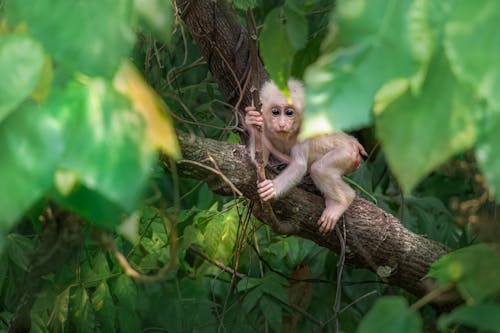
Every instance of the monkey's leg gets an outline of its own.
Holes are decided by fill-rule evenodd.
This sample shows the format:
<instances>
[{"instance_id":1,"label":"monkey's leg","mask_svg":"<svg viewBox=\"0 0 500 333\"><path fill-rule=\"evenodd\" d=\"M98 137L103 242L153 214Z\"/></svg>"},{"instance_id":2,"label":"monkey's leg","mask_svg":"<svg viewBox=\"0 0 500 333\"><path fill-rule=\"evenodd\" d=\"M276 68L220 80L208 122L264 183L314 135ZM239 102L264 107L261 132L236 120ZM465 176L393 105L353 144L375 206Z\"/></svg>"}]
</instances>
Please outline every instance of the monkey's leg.
<instances>
[{"instance_id":1,"label":"monkey's leg","mask_svg":"<svg viewBox=\"0 0 500 333\"><path fill-rule=\"evenodd\" d=\"M338 220L352 202L355 196L354 190L342 180L342 176L355 159L355 154L349 149L337 149L329 152L320 159L311 165L310 172L312 178L315 184L325 197L325 209L318 221L320 231L325 233L333 230Z\"/></svg>"}]
</instances>

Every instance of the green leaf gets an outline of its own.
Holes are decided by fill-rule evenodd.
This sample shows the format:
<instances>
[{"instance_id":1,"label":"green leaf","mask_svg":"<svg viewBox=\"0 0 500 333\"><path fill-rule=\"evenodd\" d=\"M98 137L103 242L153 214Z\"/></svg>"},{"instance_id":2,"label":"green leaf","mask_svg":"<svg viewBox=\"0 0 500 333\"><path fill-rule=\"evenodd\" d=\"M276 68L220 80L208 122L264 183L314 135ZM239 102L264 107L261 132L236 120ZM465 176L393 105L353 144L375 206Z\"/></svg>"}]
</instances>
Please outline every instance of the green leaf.
<instances>
[{"instance_id":1,"label":"green leaf","mask_svg":"<svg viewBox=\"0 0 500 333\"><path fill-rule=\"evenodd\" d=\"M16 0L6 2L6 14L15 23L27 22L29 33L43 43L44 47L51 53L56 60L76 70L92 76L104 76L111 77L121 62L131 50L134 42L132 0L119 1L109 0L72 1L60 0L40 0L34 2L30 0Z\"/></svg>"},{"instance_id":2,"label":"green leaf","mask_svg":"<svg viewBox=\"0 0 500 333\"><path fill-rule=\"evenodd\" d=\"M212 258L216 258L225 263L231 259L233 254L233 248L235 243L237 231L238 211L234 208L224 213L220 213L213 218L207 225L205 232L205 240L204 238L207 254Z\"/></svg>"},{"instance_id":3,"label":"green leaf","mask_svg":"<svg viewBox=\"0 0 500 333\"><path fill-rule=\"evenodd\" d=\"M410 78L418 72L420 65L415 57L409 40L407 36L410 22L407 17L411 1L376 0L372 1L346 0L338 2L337 14L339 43L342 48L324 54L306 72L305 78L306 86L306 103L308 107L300 137L305 138L338 129L350 130L369 125L372 120L371 108L374 96L384 83L395 78ZM335 39L337 29L331 29L329 39Z\"/></svg>"},{"instance_id":4,"label":"green leaf","mask_svg":"<svg viewBox=\"0 0 500 333\"><path fill-rule=\"evenodd\" d=\"M10 35L5 36L0 36L0 74L2 78L0 81L0 122L22 102L35 88L39 80L44 58L43 51L39 44L26 36Z\"/></svg>"},{"instance_id":5,"label":"green leaf","mask_svg":"<svg viewBox=\"0 0 500 333\"><path fill-rule=\"evenodd\" d=\"M12 233L6 237L7 239L6 251L11 261L23 270L27 272L30 260L33 250L33 241L23 235Z\"/></svg>"},{"instance_id":6,"label":"green leaf","mask_svg":"<svg viewBox=\"0 0 500 333\"><path fill-rule=\"evenodd\" d=\"M263 294L262 289L260 288L255 288L246 294L243 300L242 305L248 315L251 312L257 304L258 302L261 298Z\"/></svg>"},{"instance_id":7,"label":"green leaf","mask_svg":"<svg viewBox=\"0 0 500 333\"><path fill-rule=\"evenodd\" d=\"M51 312L51 322L49 323L50 329L56 332L64 332L67 325L68 319L69 307L70 293L71 287L67 287L67 288L63 290L60 294L58 294L55 300L55 303Z\"/></svg>"},{"instance_id":8,"label":"green leaf","mask_svg":"<svg viewBox=\"0 0 500 333\"><path fill-rule=\"evenodd\" d=\"M278 302L269 297L263 297L260 299L259 306L261 311L273 330L276 332L282 332L282 308Z\"/></svg>"},{"instance_id":9,"label":"green leaf","mask_svg":"<svg viewBox=\"0 0 500 333\"><path fill-rule=\"evenodd\" d=\"M418 333L422 332L422 321L418 313L409 309L406 301L403 297L397 296L388 296L379 299L368 313L363 319L357 329L356 333L397 333L401 332L410 333Z\"/></svg>"},{"instance_id":10,"label":"green leaf","mask_svg":"<svg viewBox=\"0 0 500 333\"><path fill-rule=\"evenodd\" d=\"M134 0L134 6L135 10L148 28L157 36L162 40L166 42L170 42L172 38L172 27L174 19L174 15L171 1L167 0Z\"/></svg>"},{"instance_id":11,"label":"green leaf","mask_svg":"<svg viewBox=\"0 0 500 333\"><path fill-rule=\"evenodd\" d=\"M244 10L255 8L257 6L258 0L232 0L232 2L236 8Z\"/></svg>"},{"instance_id":12,"label":"green leaf","mask_svg":"<svg viewBox=\"0 0 500 333\"><path fill-rule=\"evenodd\" d=\"M500 256L498 253L499 248L486 244L482 243L457 250L444 256L432 264L428 274L428 276L436 278L440 284L453 283L457 283L457 288L464 299L470 304L493 298L500 294L500 281L498 278L500 275Z\"/></svg>"},{"instance_id":13,"label":"green leaf","mask_svg":"<svg viewBox=\"0 0 500 333\"><path fill-rule=\"evenodd\" d=\"M274 273L271 273L266 275L262 282L261 288L263 292L276 298L284 303L288 303L288 297L284 287L288 285L288 281L284 278Z\"/></svg>"},{"instance_id":14,"label":"green leaf","mask_svg":"<svg viewBox=\"0 0 500 333\"><path fill-rule=\"evenodd\" d=\"M500 109L493 111L487 111L484 116L480 121L479 128L483 129L482 136L477 140L479 141L476 147L475 153L481 169L487 181L488 186L495 192L496 200L500 202L500 137L498 134L500 130Z\"/></svg>"},{"instance_id":15,"label":"green leaf","mask_svg":"<svg viewBox=\"0 0 500 333\"><path fill-rule=\"evenodd\" d=\"M481 331L495 332L500 333L500 327L498 323L500 316L500 304L478 304L476 305L470 305L458 307L451 313L442 315L438 320L438 326L440 330L445 331L450 324L460 324L468 326Z\"/></svg>"},{"instance_id":16,"label":"green leaf","mask_svg":"<svg viewBox=\"0 0 500 333\"><path fill-rule=\"evenodd\" d=\"M375 111L376 117L376 132L381 142L389 164L405 191L409 191L427 174L455 154L471 147L475 144L478 133L475 119L478 109L477 103L469 89L456 81L449 68L449 64L444 57L437 57L429 69L429 74L423 85L421 93L415 96L411 92L408 81L399 81L385 86L376 97ZM394 99L393 90L400 90L405 92Z\"/></svg>"},{"instance_id":17,"label":"green leaf","mask_svg":"<svg viewBox=\"0 0 500 333\"><path fill-rule=\"evenodd\" d=\"M306 17L302 14L293 9L293 7L285 5L284 10L286 18L286 24L285 24L288 35L289 40L292 46L296 50L303 49L307 42L308 32L308 28L307 21Z\"/></svg>"},{"instance_id":18,"label":"green leaf","mask_svg":"<svg viewBox=\"0 0 500 333\"><path fill-rule=\"evenodd\" d=\"M112 293L117 299L120 306L133 311L137 308L137 288L134 282L126 275L122 274L116 279L115 283L111 284Z\"/></svg>"},{"instance_id":19,"label":"green leaf","mask_svg":"<svg viewBox=\"0 0 500 333\"><path fill-rule=\"evenodd\" d=\"M38 199L49 189L53 181L55 168L63 150L63 139L60 126L54 117L37 106L29 104L25 104L0 124L0 154L2 161L0 165L0 183L2 187L0 194L0 234L7 231L20 216Z\"/></svg>"},{"instance_id":20,"label":"green leaf","mask_svg":"<svg viewBox=\"0 0 500 333\"><path fill-rule=\"evenodd\" d=\"M76 330L76 332L87 332L91 333L96 331L95 322L95 316L93 311L92 306L86 291L82 286L78 286L70 298L70 304L71 318L74 323L74 327Z\"/></svg>"},{"instance_id":21,"label":"green leaf","mask_svg":"<svg viewBox=\"0 0 500 333\"><path fill-rule=\"evenodd\" d=\"M282 8L275 8L269 12L265 19L259 40L259 46L265 67L269 74L271 79L281 88L286 88L290 75L293 58L295 52L289 39L287 29L282 19Z\"/></svg>"},{"instance_id":22,"label":"green leaf","mask_svg":"<svg viewBox=\"0 0 500 333\"><path fill-rule=\"evenodd\" d=\"M116 212L118 207L112 207L112 203L129 212L133 211L150 172L155 157L153 148L145 143L144 123L140 115L133 109L125 98L116 92L102 80L95 79L83 84L72 82L66 89L54 94L47 107L56 111L65 133L66 147L60 166L60 170L69 170L75 174L78 182L85 186L88 190L97 192L103 199L95 198L103 208L108 206ZM72 199L73 207L82 213L88 214L97 213L102 215L107 212L91 208L94 199L81 188L71 194L85 200L80 203ZM104 225L113 226L118 221L101 221ZM59 189L64 196L66 191ZM90 216L91 220L99 216Z\"/></svg>"},{"instance_id":23,"label":"green leaf","mask_svg":"<svg viewBox=\"0 0 500 333\"><path fill-rule=\"evenodd\" d=\"M102 332L115 332L115 325L116 309L114 305L112 297L108 286L106 282L102 281L92 295L91 300L94 312L102 328Z\"/></svg>"},{"instance_id":24,"label":"green leaf","mask_svg":"<svg viewBox=\"0 0 500 333\"><path fill-rule=\"evenodd\" d=\"M446 26L444 43L447 56L450 61L453 72L462 80L471 84L478 95L485 98L492 109L500 110L500 97L498 93L500 89L500 66L498 62L500 55L500 36L492 27L496 26L500 15L500 4L494 0L485 0L476 4L466 0L454 0Z\"/></svg>"},{"instance_id":25,"label":"green leaf","mask_svg":"<svg viewBox=\"0 0 500 333\"><path fill-rule=\"evenodd\" d=\"M240 291L248 290L260 285L262 282L262 280L257 278L251 278L247 277L240 280L237 285L237 291L242 292Z\"/></svg>"},{"instance_id":26,"label":"green leaf","mask_svg":"<svg viewBox=\"0 0 500 333\"><path fill-rule=\"evenodd\" d=\"M126 308L124 309L119 308L118 313L118 318L119 328L118 332L128 333L132 333L141 332L141 324L140 319L136 312Z\"/></svg>"}]
</instances>

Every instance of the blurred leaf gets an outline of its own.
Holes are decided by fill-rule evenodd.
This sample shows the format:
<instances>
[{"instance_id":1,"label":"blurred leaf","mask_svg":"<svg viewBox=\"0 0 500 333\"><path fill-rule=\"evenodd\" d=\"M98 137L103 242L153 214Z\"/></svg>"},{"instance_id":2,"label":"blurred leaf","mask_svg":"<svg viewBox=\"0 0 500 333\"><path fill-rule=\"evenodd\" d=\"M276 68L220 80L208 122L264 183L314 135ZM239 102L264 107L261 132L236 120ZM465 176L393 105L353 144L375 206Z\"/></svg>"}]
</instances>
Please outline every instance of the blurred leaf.
<instances>
[{"instance_id":1,"label":"blurred leaf","mask_svg":"<svg viewBox=\"0 0 500 333\"><path fill-rule=\"evenodd\" d=\"M436 278L440 284L453 283L457 283L457 288L464 299L470 304L479 302L500 295L500 281L498 278L500 275L500 257L498 248L487 244L482 243L457 250L444 256L432 264L428 274L428 276Z\"/></svg>"},{"instance_id":2,"label":"blurred leaf","mask_svg":"<svg viewBox=\"0 0 500 333\"><path fill-rule=\"evenodd\" d=\"M141 332L141 324L140 319L136 312L132 311L129 309L118 309L118 318L119 328L118 332L127 333L134 333Z\"/></svg>"},{"instance_id":3,"label":"blurred leaf","mask_svg":"<svg viewBox=\"0 0 500 333\"><path fill-rule=\"evenodd\" d=\"M401 332L410 333L418 333L422 332L422 321L418 313L409 309L406 301L403 297L397 296L386 296L379 299L368 313L363 319L357 329L356 333L397 333Z\"/></svg>"},{"instance_id":4,"label":"blurred leaf","mask_svg":"<svg viewBox=\"0 0 500 333\"><path fill-rule=\"evenodd\" d=\"M21 108L11 115L0 124L0 154L2 161L0 165L0 183L2 187L0 194L0 234L7 231L20 216L38 199L49 189L53 181L56 164L59 160L63 149L63 143L60 124L49 113L43 112L41 108L28 104L24 104Z\"/></svg>"},{"instance_id":5,"label":"blurred leaf","mask_svg":"<svg viewBox=\"0 0 500 333\"><path fill-rule=\"evenodd\" d=\"M389 164L405 191L409 192L425 175L455 154L473 146L478 135L475 120L476 101L469 90L457 82L450 71L448 62L442 57L438 57L430 66L429 75L424 83L421 94L414 96L407 85L400 96L395 99L383 89L376 97L375 112L377 120L376 125L376 133L382 142L385 155ZM415 156L426 157L416 159Z\"/></svg>"},{"instance_id":6,"label":"blurred leaf","mask_svg":"<svg viewBox=\"0 0 500 333\"><path fill-rule=\"evenodd\" d=\"M288 35L289 40L292 46L296 50L303 49L307 42L308 32L307 18L302 14L293 9L293 7L285 5L284 7L284 11L286 18L286 24L285 24Z\"/></svg>"},{"instance_id":7,"label":"blurred leaf","mask_svg":"<svg viewBox=\"0 0 500 333\"><path fill-rule=\"evenodd\" d=\"M287 28L286 27L282 20L282 8L280 7L272 10L267 14L259 39L259 46L264 63L270 77L279 87L283 89L287 87L288 78L290 77L291 67L294 55L294 51L288 36Z\"/></svg>"},{"instance_id":8,"label":"blurred leaf","mask_svg":"<svg viewBox=\"0 0 500 333\"><path fill-rule=\"evenodd\" d=\"M74 323L74 328L76 332L95 332L96 328L95 316L86 290L82 286L78 286L72 294L70 298L70 305L72 320Z\"/></svg>"},{"instance_id":9,"label":"blurred leaf","mask_svg":"<svg viewBox=\"0 0 500 333\"><path fill-rule=\"evenodd\" d=\"M101 76L111 77L117 69L122 60L126 57L131 50L134 42L132 0L119 1L109 0L70 1L64 0L39 0L34 2L30 0L6 1L6 14L15 23L27 22L29 33L42 42L44 46L53 56L55 60L91 76Z\"/></svg>"},{"instance_id":10,"label":"blurred leaf","mask_svg":"<svg viewBox=\"0 0 500 333\"><path fill-rule=\"evenodd\" d=\"M170 43L172 36L172 28L174 17L172 2L168 0L133 0L135 10L139 15L151 31L163 41Z\"/></svg>"},{"instance_id":11,"label":"blurred leaf","mask_svg":"<svg viewBox=\"0 0 500 333\"><path fill-rule=\"evenodd\" d=\"M14 233L10 233L6 238L7 240L6 251L11 261L23 270L27 271L34 246L33 242L28 238L22 235Z\"/></svg>"},{"instance_id":12,"label":"blurred leaf","mask_svg":"<svg viewBox=\"0 0 500 333\"><path fill-rule=\"evenodd\" d=\"M483 119L480 127L483 131L476 148L476 157L480 167L487 181L487 185L495 192L497 202L500 201L500 137L498 134L500 130L500 109L490 112Z\"/></svg>"},{"instance_id":13,"label":"blurred leaf","mask_svg":"<svg viewBox=\"0 0 500 333\"><path fill-rule=\"evenodd\" d=\"M407 37L410 21L406 20L411 0L399 1L384 0L362 1L344 0L338 2L338 8L334 12L338 17L338 34L343 37L340 42L342 47L335 51L323 54L316 63L309 67L305 75L306 87L306 97L308 108L302 130L301 139L338 129L350 130L369 125L372 120L371 108L375 94L385 82L395 78L410 78L418 72L419 65L414 56L410 42ZM337 35L337 29L331 29L329 39L334 39Z\"/></svg>"},{"instance_id":14,"label":"blurred leaf","mask_svg":"<svg viewBox=\"0 0 500 333\"><path fill-rule=\"evenodd\" d=\"M499 323L500 313L500 305L496 303L494 304L486 304L468 305L460 306L450 313L441 315L438 320L438 326L440 330L445 331L450 324L459 324L483 331L500 333L500 327Z\"/></svg>"},{"instance_id":15,"label":"blurred leaf","mask_svg":"<svg viewBox=\"0 0 500 333\"><path fill-rule=\"evenodd\" d=\"M127 62L122 65L114 80L114 85L117 90L131 99L134 107L144 118L146 122L146 128L147 138L146 143L151 144L154 148L158 148L171 157L177 159L181 157L176 135L169 113L170 112L164 102L146 82L132 64Z\"/></svg>"},{"instance_id":16,"label":"blurred leaf","mask_svg":"<svg viewBox=\"0 0 500 333\"><path fill-rule=\"evenodd\" d=\"M500 55L500 35L491 27L496 26L500 15L500 4L494 0L485 0L476 4L466 0L454 0L446 27L444 46L454 74L460 79L471 84L478 95L485 98L492 109L500 110L500 97L498 93L500 89L500 66L498 62Z\"/></svg>"},{"instance_id":17,"label":"blurred leaf","mask_svg":"<svg viewBox=\"0 0 500 333\"><path fill-rule=\"evenodd\" d=\"M137 300L137 288L134 282L129 277L122 273L111 286L112 293L116 298L120 307L134 311L137 307L136 298ZM123 310L120 309L119 312Z\"/></svg>"},{"instance_id":18,"label":"blurred leaf","mask_svg":"<svg viewBox=\"0 0 500 333\"><path fill-rule=\"evenodd\" d=\"M102 281L97 288L93 293L91 299L94 312L102 328L102 332L115 332L116 309L113 303L113 299L108 286L106 282Z\"/></svg>"},{"instance_id":19,"label":"blurred leaf","mask_svg":"<svg viewBox=\"0 0 500 333\"><path fill-rule=\"evenodd\" d=\"M78 176L78 180L90 190L95 191L109 202L103 206L113 203L130 212L134 209L139 196L151 171L151 165L154 161L154 151L144 143L146 139L143 130L143 122L139 114L132 109L124 97L116 92L102 80L90 80L84 84L72 82L65 89L54 94L46 108L55 110L64 130L67 144L63 158L60 164L60 169L74 171ZM89 196L82 192L77 194L75 190L72 195ZM82 202L81 210L84 211L87 202ZM78 202L73 200L74 208L78 208ZM105 212L94 212L101 215ZM89 205L93 199L89 197ZM113 226L116 222L108 223Z\"/></svg>"},{"instance_id":20,"label":"blurred leaf","mask_svg":"<svg viewBox=\"0 0 500 333\"><path fill-rule=\"evenodd\" d=\"M68 320L70 293L71 287L68 287L61 292L61 293L57 295L54 306L51 312L51 317L50 315L51 320L48 325L53 331L58 332L64 332L66 328Z\"/></svg>"},{"instance_id":21,"label":"blurred leaf","mask_svg":"<svg viewBox=\"0 0 500 333\"><path fill-rule=\"evenodd\" d=\"M33 40L25 36L15 35L7 35L5 36L0 36L0 74L2 78L0 81L0 122L22 102L35 88L39 80L44 58L43 51L39 44Z\"/></svg>"},{"instance_id":22,"label":"blurred leaf","mask_svg":"<svg viewBox=\"0 0 500 333\"><path fill-rule=\"evenodd\" d=\"M43 103L49 95L53 78L53 70L51 58L47 54L44 58L44 60L41 72L41 76L34 90L31 95L34 100L39 103Z\"/></svg>"},{"instance_id":23,"label":"blurred leaf","mask_svg":"<svg viewBox=\"0 0 500 333\"><path fill-rule=\"evenodd\" d=\"M231 1L234 5L236 8L244 10L251 9L257 6L258 0L231 0Z\"/></svg>"}]
</instances>

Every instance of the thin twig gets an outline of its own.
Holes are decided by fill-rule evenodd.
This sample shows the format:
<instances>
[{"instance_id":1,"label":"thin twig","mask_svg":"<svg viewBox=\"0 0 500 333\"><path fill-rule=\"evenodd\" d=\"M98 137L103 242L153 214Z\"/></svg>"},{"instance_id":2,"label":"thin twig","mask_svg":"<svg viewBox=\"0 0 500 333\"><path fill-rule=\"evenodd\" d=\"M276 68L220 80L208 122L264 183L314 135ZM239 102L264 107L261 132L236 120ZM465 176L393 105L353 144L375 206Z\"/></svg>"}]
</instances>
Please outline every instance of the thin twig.
<instances>
[{"instance_id":1,"label":"thin twig","mask_svg":"<svg viewBox=\"0 0 500 333\"><path fill-rule=\"evenodd\" d=\"M342 281L342 274L345 261L346 245L346 232L344 218L342 218L343 236L339 229L340 225L335 229L341 248L337 264L337 283L336 290L335 301L333 309L335 322L335 332L338 333L340 332L340 327L339 318L341 298Z\"/></svg>"},{"instance_id":2,"label":"thin twig","mask_svg":"<svg viewBox=\"0 0 500 333\"><path fill-rule=\"evenodd\" d=\"M242 279L247 277L246 275L239 272L232 268L228 267L219 261L217 260L212 259L206 254L196 249L196 248L192 246L188 249L205 260L211 263L215 266L226 272L239 278Z\"/></svg>"},{"instance_id":3,"label":"thin twig","mask_svg":"<svg viewBox=\"0 0 500 333\"><path fill-rule=\"evenodd\" d=\"M242 196L242 192L221 172L220 171L201 163L196 161L188 160L179 160L178 163L184 163L196 165L200 167L204 168L210 171L219 176L230 186L234 193L235 193L239 196Z\"/></svg>"}]
</instances>

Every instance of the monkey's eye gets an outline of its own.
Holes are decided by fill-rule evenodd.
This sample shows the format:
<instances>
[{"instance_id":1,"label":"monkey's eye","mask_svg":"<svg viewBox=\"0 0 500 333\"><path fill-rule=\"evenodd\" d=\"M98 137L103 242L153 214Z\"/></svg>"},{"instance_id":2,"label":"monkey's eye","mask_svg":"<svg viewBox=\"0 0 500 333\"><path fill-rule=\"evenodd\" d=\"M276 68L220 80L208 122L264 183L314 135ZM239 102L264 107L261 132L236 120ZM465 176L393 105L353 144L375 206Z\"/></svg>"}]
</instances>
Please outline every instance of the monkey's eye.
<instances>
[{"instance_id":1,"label":"monkey's eye","mask_svg":"<svg viewBox=\"0 0 500 333\"><path fill-rule=\"evenodd\" d=\"M293 116L294 114L294 109L290 108L289 108L285 110L285 114L288 116Z\"/></svg>"},{"instance_id":2,"label":"monkey's eye","mask_svg":"<svg viewBox=\"0 0 500 333\"><path fill-rule=\"evenodd\" d=\"M280 115L280 111L279 109L274 107L274 108L271 109L272 115L274 116L278 116Z\"/></svg>"}]
</instances>

